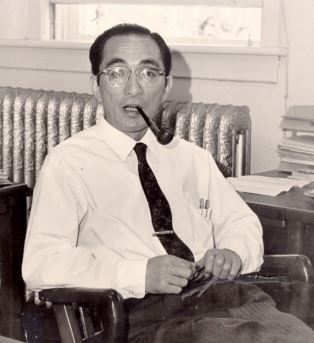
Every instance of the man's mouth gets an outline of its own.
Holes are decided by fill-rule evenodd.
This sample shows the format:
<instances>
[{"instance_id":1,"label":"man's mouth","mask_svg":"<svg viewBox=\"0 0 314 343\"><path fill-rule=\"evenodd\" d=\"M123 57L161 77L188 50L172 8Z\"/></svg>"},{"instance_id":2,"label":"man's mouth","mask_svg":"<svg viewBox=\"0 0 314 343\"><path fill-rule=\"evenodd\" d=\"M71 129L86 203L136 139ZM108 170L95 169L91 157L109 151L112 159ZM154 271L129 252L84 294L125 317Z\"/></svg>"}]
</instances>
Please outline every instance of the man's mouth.
<instances>
[{"instance_id":1,"label":"man's mouth","mask_svg":"<svg viewBox=\"0 0 314 343\"><path fill-rule=\"evenodd\" d=\"M123 106L124 111L128 112L129 113L135 114L139 114L138 109L137 111L137 106L139 105L125 105L127 106Z\"/></svg>"}]
</instances>

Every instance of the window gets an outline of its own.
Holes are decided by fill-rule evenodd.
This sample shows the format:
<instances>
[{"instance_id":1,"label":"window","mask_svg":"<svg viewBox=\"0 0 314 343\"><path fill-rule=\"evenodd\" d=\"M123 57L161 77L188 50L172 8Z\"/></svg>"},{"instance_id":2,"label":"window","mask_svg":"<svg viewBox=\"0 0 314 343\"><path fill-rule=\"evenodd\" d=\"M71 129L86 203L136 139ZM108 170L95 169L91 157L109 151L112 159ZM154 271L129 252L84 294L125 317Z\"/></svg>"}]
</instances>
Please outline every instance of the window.
<instances>
[{"instance_id":1,"label":"window","mask_svg":"<svg viewBox=\"0 0 314 343\"><path fill-rule=\"evenodd\" d=\"M200 0L196 1L178 0L165 0L155 1L151 0L141 1L122 0L100 1L50 0L54 15L53 36L55 40L86 41L92 41L97 35L113 25L123 22L137 23L161 34L169 45L173 43L224 46L263 46L263 17L265 13L264 2L278 2L274 0Z\"/></svg>"}]
</instances>

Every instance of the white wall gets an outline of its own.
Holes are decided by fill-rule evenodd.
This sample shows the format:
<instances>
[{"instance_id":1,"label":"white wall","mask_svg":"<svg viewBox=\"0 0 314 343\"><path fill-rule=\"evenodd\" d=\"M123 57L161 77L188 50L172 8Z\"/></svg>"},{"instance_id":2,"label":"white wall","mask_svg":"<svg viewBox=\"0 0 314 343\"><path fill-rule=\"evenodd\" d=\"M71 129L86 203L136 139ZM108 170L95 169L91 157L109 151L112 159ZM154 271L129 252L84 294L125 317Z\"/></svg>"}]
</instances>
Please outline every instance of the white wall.
<instances>
[{"instance_id":1,"label":"white wall","mask_svg":"<svg viewBox=\"0 0 314 343\"><path fill-rule=\"evenodd\" d=\"M285 18L287 26L288 56L286 58L278 48L263 55L248 54L242 55L237 52L232 54L208 49L207 53L194 50L184 49L174 56L175 87L171 96L177 99L187 99L195 101L216 102L223 104L229 103L249 106L252 122L252 156L251 171L256 172L276 168L279 160L275 150L283 134L278 128L280 116L284 114L287 105L298 104L314 104L314 93L313 89L314 75L314 2L310 0L283 0ZM45 43L40 45L31 41L25 41L21 44L1 41L0 46L0 86L15 86L83 92L90 92L89 78L88 45L77 44L70 50L66 44L56 45L52 49ZM8 38L23 38L24 31L20 24L27 29L27 23L22 19L14 32ZM11 16L16 17L15 11L8 13L8 9L0 7L0 13L6 13L4 22L12 22L7 18ZM23 5L25 0L13 0L12 3ZM3 30L4 25L2 20L0 37L4 37Z\"/></svg>"},{"instance_id":2,"label":"white wall","mask_svg":"<svg viewBox=\"0 0 314 343\"><path fill-rule=\"evenodd\" d=\"M314 0L284 0L285 6L285 16L287 24L288 48L289 59L288 64L288 93L287 102L288 106L296 104L309 105L314 105Z\"/></svg>"},{"instance_id":3,"label":"white wall","mask_svg":"<svg viewBox=\"0 0 314 343\"><path fill-rule=\"evenodd\" d=\"M12 1L0 0L0 39L22 39L26 37L27 21L26 11L27 9L26 4L26 0L10 0Z\"/></svg>"},{"instance_id":4,"label":"white wall","mask_svg":"<svg viewBox=\"0 0 314 343\"><path fill-rule=\"evenodd\" d=\"M284 113L285 103L285 57L276 57L277 61L274 72L279 73L276 82L242 81L235 82L225 81L201 80L193 80L190 91L193 96L193 101L216 102L223 104L247 105L250 109L250 114L252 123L251 162L251 173L277 168L279 160L275 150L279 141L281 136L281 132L278 127L280 122L280 116ZM174 93L175 97L180 98L180 86L184 87L183 83L180 79ZM265 63L261 58L261 64ZM237 68L236 64L233 68Z\"/></svg>"}]
</instances>

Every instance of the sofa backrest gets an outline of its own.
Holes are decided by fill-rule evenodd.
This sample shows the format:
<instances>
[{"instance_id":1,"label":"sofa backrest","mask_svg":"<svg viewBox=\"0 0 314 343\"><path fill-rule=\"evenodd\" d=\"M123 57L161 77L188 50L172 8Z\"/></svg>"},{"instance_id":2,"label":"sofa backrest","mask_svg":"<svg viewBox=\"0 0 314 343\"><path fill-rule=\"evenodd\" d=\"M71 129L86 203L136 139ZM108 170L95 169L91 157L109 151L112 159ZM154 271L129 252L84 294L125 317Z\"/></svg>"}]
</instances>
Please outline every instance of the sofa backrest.
<instances>
[{"instance_id":1,"label":"sofa backrest","mask_svg":"<svg viewBox=\"0 0 314 343\"><path fill-rule=\"evenodd\" d=\"M46 154L57 144L83 129L94 125L100 117L104 115L102 106L93 95L63 92L6 87L0 87L0 168L12 181L25 183L32 188L35 183ZM158 126L167 128L178 136L194 143L210 151L225 176L235 176L241 174L248 174L250 166L250 134L251 126L248 106L241 106L169 101L164 104L163 110L157 121Z\"/></svg>"}]
</instances>

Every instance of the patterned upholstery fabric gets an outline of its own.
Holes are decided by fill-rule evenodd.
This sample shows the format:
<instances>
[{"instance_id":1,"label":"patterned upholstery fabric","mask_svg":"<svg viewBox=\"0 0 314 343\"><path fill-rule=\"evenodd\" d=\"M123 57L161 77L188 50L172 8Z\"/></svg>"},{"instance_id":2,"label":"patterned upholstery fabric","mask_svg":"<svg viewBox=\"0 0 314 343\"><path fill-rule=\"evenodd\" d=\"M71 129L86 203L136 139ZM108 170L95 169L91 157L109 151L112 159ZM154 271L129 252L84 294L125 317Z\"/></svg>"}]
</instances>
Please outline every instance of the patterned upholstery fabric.
<instances>
[{"instance_id":1,"label":"patterned upholstery fabric","mask_svg":"<svg viewBox=\"0 0 314 343\"><path fill-rule=\"evenodd\" d=\"M7 174L10 179L16 182L23 182L32 188L35 183L46 154L57 144L83 129L94 125L104 113L102 105L98 103L94 95L7 87L0 87L0 170ZM167 128L180 137L190 141L210 151L225 176L235 175L237 166L240 160L243 174L249 174L250 156L250 120L248 106L239 106L170 101L165 103L163 110L158 119L158 125ZM237 156L237 144L241 136L245 140L240 152L241 156Z\"/></svg>"}]
</instances>

